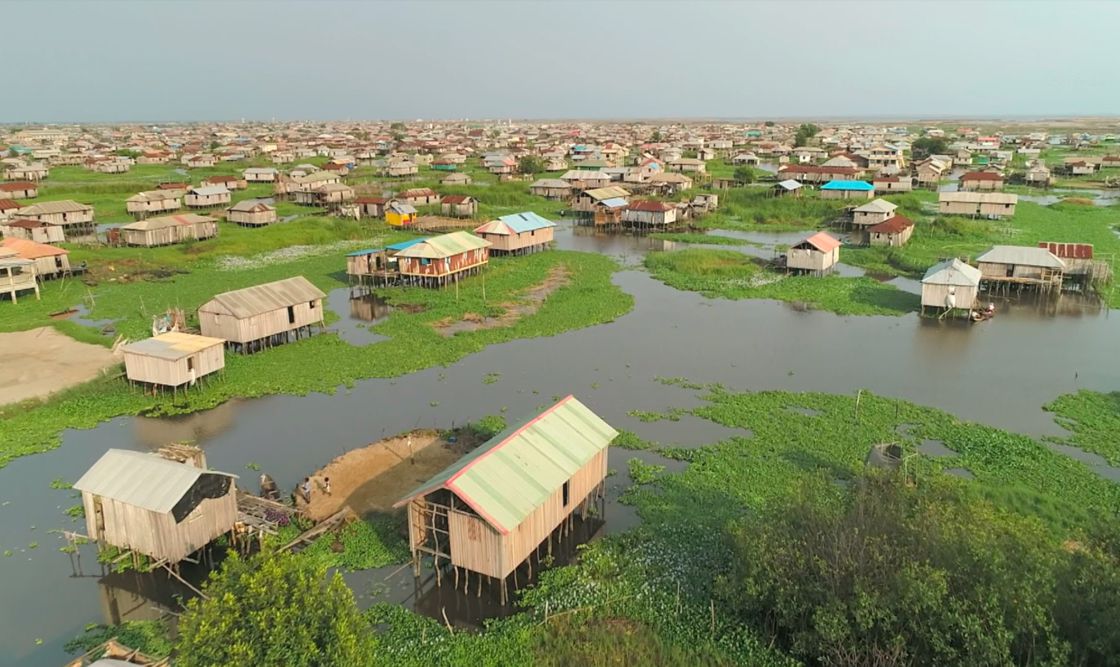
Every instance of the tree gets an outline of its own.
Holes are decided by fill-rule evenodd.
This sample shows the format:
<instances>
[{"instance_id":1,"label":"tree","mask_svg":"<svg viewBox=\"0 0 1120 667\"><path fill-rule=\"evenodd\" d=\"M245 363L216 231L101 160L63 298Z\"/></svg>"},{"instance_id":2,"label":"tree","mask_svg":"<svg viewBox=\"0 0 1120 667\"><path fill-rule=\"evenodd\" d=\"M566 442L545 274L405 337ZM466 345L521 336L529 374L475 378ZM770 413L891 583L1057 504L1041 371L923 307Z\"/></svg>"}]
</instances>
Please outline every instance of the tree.
<instances>
[{"instance_id":1,"label":"tree","mask_svg":"<svg viewBox=\"0 0 1120 667\"><path fill-rule=\"evenodd\" d=\"M352 593L337 573L328 579L325 568L293 555L269 553L246 559L231 554L219 570L211 574L204 589L207 598L191 600L180 620L176 667L276 665L311 667L334 665L372 665L375 645L372 630L357 608Z\"/></svg>"},{"instance_id":2,"label":"tree","mask_svg":"<svg viewBox=\"0 0 1120 667\"><path fill-rule=\"evenodd\" d=\"M806 123L799 126L795 135L795 146L803 146L807 144L808 140L820 132L820 128L814 124L810 123Z\"/></svg>"},{"instance_id":3,"label":"tree","mask_svg":"<svg viewBox=\"0 0 1120 667\"><path fill-rule=\"evenodd\" d=\"M774 121L768 121L765 121L764 126L767 127L772 127L775 125Z\"/></svg>"},{"instance_id":4,"label":"tree","mask_svg":"<svg viewBox=\"0 0 1120 667\"><path fill-rule=\"evenodd\" d=\"M911 150L913 155L922 157L937 154L944 154L948 152L948 143L943 137L922 137L915 140L911 145Z\"/></svg>"},{"instance_id":5,"label":"tree","mask_svg":"<svg viewBox=\"0 0 1120 667\"><path fill-rule=\"evenodd\" d=\"M797 496L745 520L733 534L735 568L731 576L718 584L722 596L745 620L769 630L792 656L811 663L844 666L1046 664L1066 664L1068 644L1060 638L1053 612L1055 563L1061 548L1040 522L997 509L976 492L940 475L914 483L898 474L873 472L857 478L849 491L837 489L831 480L821 478L806 486Z\"/></svg>"},{"instance_id":6,"label":"tree","mask_svg":"<svg viewBox=\"0 0 1120 667\"><path fill-rule=\"evenodd\" d=\"M541 158L533 155L525 155L518 160L518 169L520 173L527 174L535 174L544 170L545 166Z\"/></svg>"},{"instance_id":7,"label":"tree","mask_svg":"<svg viewBox=\"0 0 1120 667\"><path fill-rule=\"evenodd\" d=\"M399 121L397 122L393 122L390 126L390 130L402 131L407 128L404 123Z\"/></svg>"},{"instance_id":8,"label":"tree","mask_svg":"<svg viewBox=\"0 0 1120 667\"><path fill-rule=\"evenodd\" d=\"M651 136L651 143L657 143L661 142L662 138L662 134L659 129L654 129L654 130Z\"/></svg>"},{"instance_id":9,"label":"tree","mask_svg":"<svg viewBox=\"0 0 1120 667\"><path fill-rule=\"evenodd\" d=\"M745 185L753 183L755 180L755 176L753 170L747 166L740 166L735 169L733 173L733 177L736 183Z\"/></svg>"}]
</instances>

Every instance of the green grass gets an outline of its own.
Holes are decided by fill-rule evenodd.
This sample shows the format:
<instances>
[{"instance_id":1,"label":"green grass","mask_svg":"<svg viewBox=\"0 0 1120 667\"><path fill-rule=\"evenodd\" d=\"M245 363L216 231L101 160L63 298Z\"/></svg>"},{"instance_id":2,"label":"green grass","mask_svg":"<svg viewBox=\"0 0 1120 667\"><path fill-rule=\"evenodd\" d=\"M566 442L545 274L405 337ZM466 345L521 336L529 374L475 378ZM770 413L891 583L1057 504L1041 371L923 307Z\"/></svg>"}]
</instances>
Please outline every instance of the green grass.
<instances>
[{"instance_id":1,"label":"green grass","mask_svg":"<svg viewBox=\"0 0 1120 667\"><path fill-rule=\"evenodd\" d=\"M1073 394L1063 395L1048 405L1046 409L1054 413L1057 422L1071 432L1067 443L1089 452L1101 455L1113 466L1120 466L1120 392L1102 393L1083 390Z\"/></svg>"},{"instance_id":2,"label":"green grass","mask_svg":"<svg viewBox=\"0 0 1120 667\"><path fill-rule=\"evenodd\" d=\"M617 265L610 258L582 253L555 251L523 257L492 259L484 277L464 281L458 289L388 288L377 292L395 304L412 304L421 312L398 310L372 330L390 339L357 348L328 333L251 356L228 354L224 375L185 395L153 397L131 390L122 379L101 380L67 391L43 404L34 403L0 408L0 465L15 457L56 447L63 428L88 428L115 416L141 413L155 415L183 414L212 407L234 397L246 398L282 393L330 392L362 379L393 377L454 362L493 343L548 335L613 320L632 308L632 298L610 282ZM190 313L216 293L301 274L326 291L346 284L340 252L246 269L226 271L197 269L159 281L101 285L93 290L97 301L91 317L115 320L118 332L133 339L149 336L150 316L175 305ZM499 314L501 303L517 299L521 292L543 281L553 267L562 264L579 279L553 292L536 313L522 318L511 326L443 336L430 325L439 320L457 320L469 313ZM67 288L53 282L42 302L0 303L0 330L20 330L47 323L46 314L80 303L85 294L83 286L70 281ZM315 368L315 373L291 373L291 368Z\"/></svg>"},{"instance_id":3,"label":"green grass","mask_svg":"<svg viewBox=\"0 0 1120 667\"><path fill-rule=\"evenodd\" d=\"M1020 202L1012 219L995 221L925 215L913 204L913 200L932 200L932 193L919 193L908 198L902 206L904 214L917 222L911 241L903 248L843 248L843 261L872 271L919 278L929 266L946 257L974 257L996 244L1033 246L1042 241L1093 243L1095 256L1112 262L1114 273L1120 270L1120 236L1114 232L1119 208L1080 205L1066 202L1045 206L1029 202ZM1111 287L1104 295L1112 307L1120 307L1120 292Z\"/></svg>"},{"instance_id":4,"label":"green grass","mask_svg":"<svg viewBox=\"0 0 1120 667\"><path fill-rule=\"evenodd\" d=\"M739 246L751 244L747 240L715 234L693 233L675 233L664 232L651 234L651 237L667 241L671 241L676 243L693 244Z\"/></svg>"},{"instance_id":5,"label":"green grass","mask_svg":"<svg viewBox=\"0 0 1120 667\"><path fill-rule=\"evenodd\" d=\"M715 192L719 195L719 207L717 211L693 221L698 226L709 229L723 229L749 231L787 231L817 228L836 217L850 203L842 200L822 200L815 193L807 192L802 197L773 197L768 186L753 186ZM685 193L682 197L690 197L693 193Z\"/></svg>"},{"instance_id":6,"label":"green grass","mask_svg":"<svg viewBox=\"0 0 1120 667\"><path fill-rule=\"evenodd\" d=\"M788 276L764 268L757 259L734 251L707 249L688 249L674 252L650 253L645 260L645 265L654 277L677 289L696 291L710 298L747 299L772 299L803 304L809 307L847 315L898 315L913 311L920 304L916 296L866 277L855 278L800 276Z\"/></svg>"},{"instance_id":7,"label":"green grass","mask_svg":"<svg viewBox=\"0 0 1120 667\"><path fill-rule=\"evenodd\" d=\"M714 422L753 433L690 450L689 466L677 474L636 466L642 479L624 495L644 520L637 529L584 546L579 564L546 570L537 586L520 592L523 613L490 623L484 633L448 632L439 622L391 604L376 605L368 614L380 628L378 656L393 665L670 664L717 664L783 665L795 663L774 650L766 629L743 625L715 594L715 580L731 569L734 553L725 535L727 528L743 516L798 493L804 480L822 475L841 481L855 478L872 444L898 441L910 455L924 438L938 439L960 454L950 459L906 458L915 474L935 474L946 467L966 467L977 479L961 482L1003 508L1039 519L1058 541L1077 535L1100 520L1111 520L1120 508L1120 487L1097 476L1083 464L1053 452L1031 438L958 420L945 412L863 392L861 397L772 391L752 393L731 392L715 386L691 413ZM811 416L790 408L814 409ZM897 427L910 425L904 436Z\"/></svg>"}]
</instances>

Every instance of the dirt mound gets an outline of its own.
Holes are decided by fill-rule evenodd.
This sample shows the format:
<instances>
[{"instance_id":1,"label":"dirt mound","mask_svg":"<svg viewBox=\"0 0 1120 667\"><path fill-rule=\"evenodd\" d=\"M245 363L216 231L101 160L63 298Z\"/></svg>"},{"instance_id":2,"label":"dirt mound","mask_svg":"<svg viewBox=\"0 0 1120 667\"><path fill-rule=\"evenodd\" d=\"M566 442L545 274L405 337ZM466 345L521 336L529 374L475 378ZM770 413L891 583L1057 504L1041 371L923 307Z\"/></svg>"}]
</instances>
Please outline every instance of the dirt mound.
<instances>
[{"instance_id":1,"label":"dirt mound","mask_svg":"<svg viewBox=\"0 0 1120 667\"><path fill-rule=\"evenodd\" d=\"M330 516L346 506L359 516L371 513L392 511L392 504L458 459L478 443L465 434L459 434L454 442L444 439L440 432L432 430L418 430L379 441L341 455L311 476L312 486L311 501L305 505L297 500L311 519L320 520ZM326 489L326 479L330 479L330 494Z\"/></svg>"}]
</instances>

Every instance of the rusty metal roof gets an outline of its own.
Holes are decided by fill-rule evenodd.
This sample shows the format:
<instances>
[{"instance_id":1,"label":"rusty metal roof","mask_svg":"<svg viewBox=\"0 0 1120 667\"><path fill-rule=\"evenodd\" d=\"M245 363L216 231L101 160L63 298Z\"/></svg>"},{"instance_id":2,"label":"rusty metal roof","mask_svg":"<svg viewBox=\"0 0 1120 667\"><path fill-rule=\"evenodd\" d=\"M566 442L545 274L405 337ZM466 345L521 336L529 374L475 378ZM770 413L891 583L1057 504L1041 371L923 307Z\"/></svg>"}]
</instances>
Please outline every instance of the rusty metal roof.
<instances>
[{"instance_id":1,"label":"rusty metal roof","mask_svg":"<svg viewBox=\"0 0 1120 667\"><path fill-rule=\"evenodd\" d=\"M568 396L549 409L525 422L508 428L398 501L395 506L399 507L413 499L443 488L453 492L502 534L508 534L516 528L591 459L609 446L618 432L574 397Z\"/></svg>"},{"instance_id":2,"label":"rusty metal roof","mask_svg":"<svg viewBox=\"0 0 1120 667\"><path fill-rule=\"evenodd\" d=\"M291 278L219 294L209 301L200 306L199 311L230 315L242 319L303 303L323 299L326 295L303 276L297 276Z\"/></svg>"}]
</instances>

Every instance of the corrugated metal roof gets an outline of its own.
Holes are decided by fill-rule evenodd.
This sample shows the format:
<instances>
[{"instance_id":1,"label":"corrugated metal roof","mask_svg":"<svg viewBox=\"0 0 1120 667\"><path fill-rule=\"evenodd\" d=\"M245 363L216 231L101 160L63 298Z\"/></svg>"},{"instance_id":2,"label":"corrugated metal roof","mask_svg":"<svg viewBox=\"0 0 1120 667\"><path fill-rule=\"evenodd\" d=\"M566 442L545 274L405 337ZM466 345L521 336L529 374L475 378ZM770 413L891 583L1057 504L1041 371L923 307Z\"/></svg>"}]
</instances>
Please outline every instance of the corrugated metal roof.
<instances>
[{"instance_id":1,"label":"corrugated metal roof","mask_svg":"<svg viewBox=\"0 0 1120 667\"><path fill-rule=\"evenodd\" d=\"M978 269L967 264L955 258L936 264L928 269L921 281L924 284L931 284L961 286L978 286L982 275Z\"/></svg>"},{"instance_id":2,"label":"corrugated metal roof","mask_svg":"<svg viewBox=\"0 0 1120 667\"><path fill-rule=\"evenodd\" d=\"M176 199L180 196L179 191L173 190L153 190L141 192L128 198L126 202L138 202L161 201Z\"/></svg>"},{"instance_id":3,"label":"corrugated metal roof","mask_svg":"<svg viewBox=\"0 0 1120 667\"><path fill-rule=\"evenodd\" d=\"M874 189L873 185L864 181L844 180L834 180L827 183L820 188L823 190L837 190L860 191L869 191Z\"/></svg>"},{"instance_id":4,"label":"corrugated metal roof","mask_svg":"<svg viewBox=\"0 0 1120 667\"><path fill-rule=\"evenodd\" d=\"M881 199L877 199L855 208L855 212L889 213L894 211L898 206L888 201Z\"/></svg>"},{"instance_id":5,"label":"corrugated metal roof","mask_svg":"<svg viewBox=\"0 0 1120 667\"><path fill-rule=\"evenodd\" d=\"M269 199L245 199L229 207L227 210L241 212L255 212L274 209L273 201Z\"/></svg>"},{"instance_id":6,"label":"corrugated metal roof","mask_svg":"<svg viewBox=\"0 0 1120 667\"><path fill-rule=\"evenodd\" d=\"M20 238L8 237L0 241L0 247L8 248L15 251L21 258L33 260L43 257L68 255L68 251L51 245L39 243L34 241Z\"/></svg>"},{"instance_id":7,"label":"corrugated metal roof","mask_svg":"<svg viewBox=\"0 0 1120 667\"><path fill-rule=\"evenodd\" d=\"M205 196L217 196L231 193L225 186L217 185L213 186L203 186L191 188L189 192L196 195Z\"/></svg>"},{"instance_id":8,"label":"corrugated metal roof","mask_svg":"<svg viewBox=\"0 0 1120 667\"><path fill-rule=\"evenodd\" d=\"M416 244L423 242L425 238L422 237L387 245L385 249L398 252L406 249Z\"/></svg>"},{"instance_id":9,"label":"corrugated metal roof","mask_svg":"<svg viewBox=\"0 0 1120 667\"><path fill-rule=\"evenodd\" d=\"M622 198L611 198L600 201L599 203L609 208L626 208L629 204L627 200Z\"/></svg>"},{"instance_id":10,"label":"corrugated metal roof","mask_svg":"<svg viewBox=\"0 0 1120 667\"><path fill-rule=\"evenodd\" d=\"M324 298L325 294L303 276L297 276L291 278L219 294L199 308L200 311L228 314L241 319L283 308L300 303L313 301Z\"/></svg>"},{"instance_id":11,"label":"corrugated metal roof","mask_svg":"<svg viewBox=\"0 0 1120 667\"><path fill-rule=\"evenodd\" d=\"M798 181L791 179L786 180L780 181L777 185L788 191L793 191L804 186Z\"/></svg>"},{"instance_id":12,"label":"corrugated metal roof","mask_svg":"<svg viewBox=\"0 0 1120 667\"><path fill-rule=\"evenodd\" d=\"M976 258L977 262L1030 266L1049 268L1065 268L1065 263L1058 257L1045 248L1026 246L1018 246L998 245Z\"/></svg>"},{"instance_id":13,"label":"corrugated metal roof","mask_svg":"<svg viewBox=\"0 0 1120 667\"><path fill-rule=\"evenodd\" d=\"M814 248L822 252L829 252L834 249L840 247L841 242L825 232L819 232L807 237L796 245L808 244Z\"/></svg>"},{"instance_id":14,"label":"corrugated metal roof","mask_svg":"<svg viewBox=\"0 0 1120 667\"><path fill-rule=\"evenodd\" d=\"M1015 194L996 192L976 192L959 191L955 192L939 192L939 202L983 203L1002 204L1017 204L1017 195Z\"/></svg>"},{"instance_id":15,"label":"corrugated metal roof","mask_svg":"<svg viewBox=\"0 0 1120 667\"><path fill-rule=\"evenodd\" d=\"M397 502L398 507L413 499L441 488L452 491L502 534L508 534L598 453L607 448L618 432L574 397L568 396L540 415L502 432Z\"/></svg>"},{"instance_id":16,"label":"corrugated metal roof","mask_svg":"<svg viewBox=\"0 0 1120 667\"><path fill-rule=\"evenodd\" d=\"M534 212L529 211L501 216L497 220L489 222L479 227L474 231L507 235L513 233L519 234L545 228L555 227L555 223L542 217Z\"/></svg>"},{"instance_id":17,"label":"corrugated metal roof","mask_svg":"<svg viewBox=\"0 0 1120 667\"><path fill-rule=\"evenodd\" d=\"M168 332L163 334L131 343L121 348L126 353L134 353L174 361L184 358L207 348L225 344L223 339L190 334L181 332Z\"/></svg>"},{"instance_id":18,"label":"corrugated metal roof","mask_svg":"<svg viewBox=\"0 0 1120 667\"><path fill-rule=\"evenodd\" d=\"M193 466L168 460L154 454L118 449L110 449L73 485L75 489L160 513L169 513L175 505L190 489L202 474L212 473L236 477L225 473L203 470Z\"/></svg>"},{"instance_id":19,"label":"corrugated metal roof","mask_svg":"<svg viewBox=\"0 0 1120 667\"><path fill-rule=\"evenodd\" d=\"M18 214L22 216L27 216L81 211L92 210L92 206L84 204L71 200L60 200L56 201L47 201L34 204L20 209Z\"/></svg>"},{"instance_id":20,"label":"corrugated metal roof","mask_svg":"<svg viewBox=\"0 0 1120 667\"><path fill-rule=\"evenodd\" d=\"M402 257L411 257L433 259L439 259L454 256L468 251L492 246L490 242L464 231L459 231L451 233L424 239L419 243L413 245L398 253Z\"/></svg>"},{"instance_id":21,"label":"corrugated metal roof","mask_svg":"<svg viewBox=\"0 0 1120 667\"><path fill-rule=\"evenodd\" d=\"M162 229L182 225L190 225L211 222L217 222L216 218L195 214L179 214L149 218L138 222L122 225L122 229L130 230L145 231Z\"/></svg>"}]
</instances>

